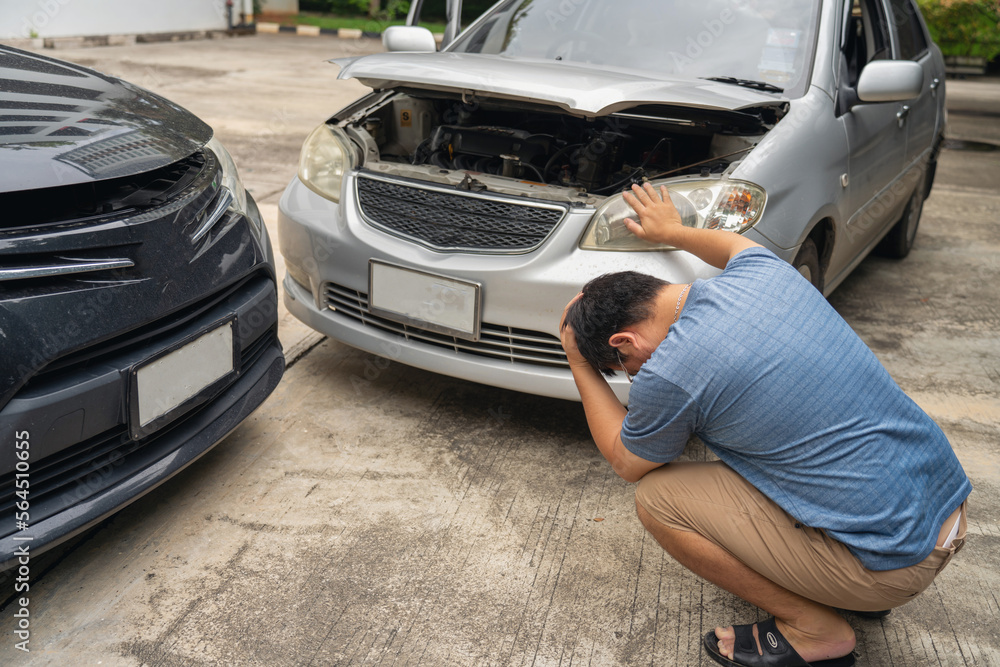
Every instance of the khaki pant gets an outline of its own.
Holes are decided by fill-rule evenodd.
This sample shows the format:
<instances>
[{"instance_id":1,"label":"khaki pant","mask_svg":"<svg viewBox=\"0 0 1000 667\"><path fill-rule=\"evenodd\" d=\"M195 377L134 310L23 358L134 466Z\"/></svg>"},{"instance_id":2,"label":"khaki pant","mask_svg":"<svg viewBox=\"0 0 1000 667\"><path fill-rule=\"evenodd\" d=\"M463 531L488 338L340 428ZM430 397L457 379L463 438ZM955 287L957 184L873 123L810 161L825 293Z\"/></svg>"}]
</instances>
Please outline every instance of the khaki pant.
<instances>
[{"instance_id":1,"label":"khaki pant","mask_svg":"<svg viewBox=\"0 0 1000 667\"><path fill-rule=\"evenodd\" d=\"M672 463L650 472L640 481L636 493L636 500L655 520L674 529L698 533L730 553L753 570L788 590L827 606L860 611L879 611L899 606L911 600L928 587L964 543L966 530L966 513L963 508L958 536L949 548L938 547L922 562L909 567L886 571L872 571L864 568L846 546L817 529L802 525L725 464L719 461L707 463ZM953 524L946 521L945 533Z\"/></svg>"}]
</instances>

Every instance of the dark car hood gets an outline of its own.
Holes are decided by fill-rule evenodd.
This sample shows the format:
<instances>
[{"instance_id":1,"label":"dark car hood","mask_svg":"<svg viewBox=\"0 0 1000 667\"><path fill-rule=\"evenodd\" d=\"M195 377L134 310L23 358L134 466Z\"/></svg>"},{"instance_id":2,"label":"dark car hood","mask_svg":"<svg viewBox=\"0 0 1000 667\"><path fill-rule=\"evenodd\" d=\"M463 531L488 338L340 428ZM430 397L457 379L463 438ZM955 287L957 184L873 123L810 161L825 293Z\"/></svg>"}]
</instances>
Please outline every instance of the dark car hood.
<instances>
[{"instance_id":1,"label":"dark car hood","mask_svg":"<svg viewBox=\"0 0 1000 667\"><path fill-rule=\"evenodd\" d=\"M188 111L150 92L109 76L66 62L0 45L0 193L98 181L145 172L171 164L195 152L212 137L212 129Z\"/></svg>"}]
</instances>

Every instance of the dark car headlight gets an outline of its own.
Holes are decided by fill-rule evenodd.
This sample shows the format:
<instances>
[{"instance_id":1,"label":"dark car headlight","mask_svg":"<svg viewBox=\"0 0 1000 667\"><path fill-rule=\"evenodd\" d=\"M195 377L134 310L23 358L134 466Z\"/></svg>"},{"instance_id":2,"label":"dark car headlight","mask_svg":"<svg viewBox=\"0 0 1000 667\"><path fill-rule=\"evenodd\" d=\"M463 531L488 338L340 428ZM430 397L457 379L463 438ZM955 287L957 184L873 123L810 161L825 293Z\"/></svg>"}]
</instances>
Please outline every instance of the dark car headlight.
<instances>
[{"instance_id":1,"label":"dark car headlight","mask_svg":"<svg viewBox=\"0 0 1000 667\"><path fill-rule=\"evenodd\" d=\"M228 190L233 197L228 209L234 212L244 215L250 222L251 228L259 239L263 235L260 227L262 221L259 215L252 215L248 203L248 198L246 190L239 176L235 162L228 150L214 136L205 146L214 153L220 164L219 175L221 180L220 187Z\"/></svg>"}]
</instances>

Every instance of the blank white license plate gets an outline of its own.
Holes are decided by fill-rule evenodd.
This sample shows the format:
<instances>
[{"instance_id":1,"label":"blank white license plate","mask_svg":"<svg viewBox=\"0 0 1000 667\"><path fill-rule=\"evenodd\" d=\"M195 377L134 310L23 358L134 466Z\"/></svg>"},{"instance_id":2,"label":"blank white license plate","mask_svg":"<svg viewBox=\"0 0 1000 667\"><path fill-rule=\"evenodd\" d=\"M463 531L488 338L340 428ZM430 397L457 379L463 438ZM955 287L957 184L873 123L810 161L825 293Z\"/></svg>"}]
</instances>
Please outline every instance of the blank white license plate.
<instances>
[{"instance_id":1,"label":"blank white license plate","mask_svg":"<svg viewBox=\"0 0 1000 667\"><path fill-rule=\"evenodd\" d=\"M370 264L369 306L373 313L408 324L470 340L478 340L479 334L481 291L480 284L381 263L373 260Z\"/></svg>"},{"instance_id":2,"label":"blank white license plate","mask_svg":"<svg viewBox=\"0 0 1000 667\"><path fill-rule=\"evenodd\" d=\"M136 373L136 380L139 426L145 426L179 406L234 370L233 353L233 322L230 321L175 350L139 368Z\"/></svg>"}]
</instances>

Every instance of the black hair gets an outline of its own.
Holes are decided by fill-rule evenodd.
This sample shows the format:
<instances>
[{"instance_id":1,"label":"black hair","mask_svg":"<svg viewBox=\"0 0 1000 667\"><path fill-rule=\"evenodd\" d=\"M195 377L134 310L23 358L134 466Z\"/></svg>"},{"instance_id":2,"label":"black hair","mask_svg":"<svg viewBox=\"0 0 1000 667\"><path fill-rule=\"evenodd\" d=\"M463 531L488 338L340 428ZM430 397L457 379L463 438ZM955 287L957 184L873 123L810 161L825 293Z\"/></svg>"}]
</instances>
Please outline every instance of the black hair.
<instances>
[{"instance_id":1,"label":"black hair","mask_svg":"<svg viewBox=\"0 0 1000 667\"><path fill-rule=\"evenodd\" d=\"M610 376L620 368L618 356L615 349L608 342L612 335L621 331L625 328L650 318L654 314L655 300L659 292L670 283L653 276L632 271L602 275L588 282L582 289L582 296L567 311L565 321L574 331L578 348L583 357L597 370Z\"/></svg>"}]
</instances>

